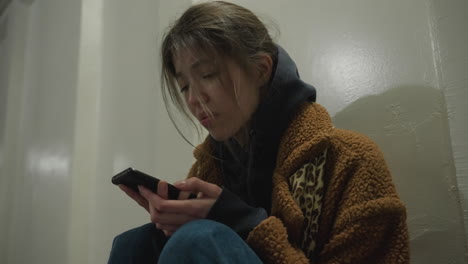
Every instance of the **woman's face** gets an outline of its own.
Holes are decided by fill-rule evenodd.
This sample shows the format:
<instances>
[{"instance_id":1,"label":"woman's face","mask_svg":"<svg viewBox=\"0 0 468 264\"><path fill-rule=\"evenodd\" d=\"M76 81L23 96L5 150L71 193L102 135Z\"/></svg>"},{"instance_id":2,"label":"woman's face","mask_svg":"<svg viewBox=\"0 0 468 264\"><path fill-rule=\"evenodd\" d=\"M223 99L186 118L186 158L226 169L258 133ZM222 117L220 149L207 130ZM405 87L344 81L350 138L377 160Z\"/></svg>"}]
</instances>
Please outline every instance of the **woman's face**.
<instances>
[{"instance_id":1,"label":"woman's face","mask_svg":"<svg viewBox=\"0 0 468 264\"><path fill-rule=\"evenodd\" d=\"M261 84L260 80L253 74L247 74L247 71L242 69L234 60L220 56L211 56L203 52L193 52L188 49L185 49L176 54L173 59L176 72L176 79L183 97L191 113L208 131L213 138L218 141L223 141L233 137L239 136L241 129L245 127L259 103L259 92Z\"/></svg>"}]
</instances>

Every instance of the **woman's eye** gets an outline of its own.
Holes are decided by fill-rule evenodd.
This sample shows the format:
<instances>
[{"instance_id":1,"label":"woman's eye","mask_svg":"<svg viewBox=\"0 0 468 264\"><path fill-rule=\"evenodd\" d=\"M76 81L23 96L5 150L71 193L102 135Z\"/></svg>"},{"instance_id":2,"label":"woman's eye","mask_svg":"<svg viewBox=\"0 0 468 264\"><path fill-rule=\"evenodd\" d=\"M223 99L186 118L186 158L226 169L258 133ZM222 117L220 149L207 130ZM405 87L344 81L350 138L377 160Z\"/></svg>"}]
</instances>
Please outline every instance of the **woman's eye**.
<instances>
[{"instance_id":1,"label":"woman's eye","mask_svg":"<svg viewBox=\"0 0 468 264\"><path fill-rule=\"evenodd\" d=\"M187 91L189 87L187 84L185 87L184 85L181 89L180 87L180 92L183 93Z\"/></svg>"},{"instance_id":2,"label":"woman's eye","mask_svg":"<svg viewBox=\"0 0 468 264\"><path fill-rule=\"evenodd\" d=\"M203 77L203 79L209 79L215 76L217 74L213 72L213 73L204 74Z\"/></svg>"}]
</instances>

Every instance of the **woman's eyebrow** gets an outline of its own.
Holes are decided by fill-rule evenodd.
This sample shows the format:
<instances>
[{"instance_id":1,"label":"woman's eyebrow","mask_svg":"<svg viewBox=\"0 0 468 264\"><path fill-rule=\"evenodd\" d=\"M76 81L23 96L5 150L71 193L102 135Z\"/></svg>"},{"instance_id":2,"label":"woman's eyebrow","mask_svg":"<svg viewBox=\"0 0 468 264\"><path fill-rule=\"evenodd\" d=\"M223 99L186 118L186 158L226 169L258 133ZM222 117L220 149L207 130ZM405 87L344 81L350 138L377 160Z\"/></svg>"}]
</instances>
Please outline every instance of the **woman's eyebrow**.
<instances>
[{"instance_id":1,"label":"woman's eyebrow","mask_svg":"<svg viewBox=\"0 0 468 264\"><path fill-rule=\"evenodd\" d=\"M212 61L208 59L201 59L199 60L198 60L191 65L192 70L193 69L199 67L199 66L204 64L208 64Z\"/></svg>"},{"instance_id":2,"label":"woman's eyebrow","mask_svg":"<svg viewBox=\"0 0 468 264\"><path fill-rule=\"evenodd\" d=\"M209 64L213 61L209 59L200 59L191 64L191 69L194 69L202 65ZM177 79L183 77L183 73L181 72L176 72L175 77Z\"/></svg>"}]
</instances>

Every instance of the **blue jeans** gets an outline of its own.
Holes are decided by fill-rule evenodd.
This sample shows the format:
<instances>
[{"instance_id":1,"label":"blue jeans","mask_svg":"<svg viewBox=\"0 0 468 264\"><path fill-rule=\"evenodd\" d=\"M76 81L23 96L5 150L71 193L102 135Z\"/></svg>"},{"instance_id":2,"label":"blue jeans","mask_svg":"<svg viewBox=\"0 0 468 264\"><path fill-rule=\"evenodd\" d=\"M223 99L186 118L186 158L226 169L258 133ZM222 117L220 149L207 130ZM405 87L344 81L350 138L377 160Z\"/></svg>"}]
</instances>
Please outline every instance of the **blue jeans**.
<instances>
[{"instance_id":1,"label":"blue jeans","mask_svg":"<svg viewBox=\"0 0 468 264\"><path fill-rule=\"evenodd\" d=\"M248 245L230 228L220 223L209 220L195 220L184 225L168 239L164 235L160 230L156 229L152 223L128 231L116 237L114 240L108 264L151 263L222 263L262 263L260 259Z\"/></svg>"}]
</instances>

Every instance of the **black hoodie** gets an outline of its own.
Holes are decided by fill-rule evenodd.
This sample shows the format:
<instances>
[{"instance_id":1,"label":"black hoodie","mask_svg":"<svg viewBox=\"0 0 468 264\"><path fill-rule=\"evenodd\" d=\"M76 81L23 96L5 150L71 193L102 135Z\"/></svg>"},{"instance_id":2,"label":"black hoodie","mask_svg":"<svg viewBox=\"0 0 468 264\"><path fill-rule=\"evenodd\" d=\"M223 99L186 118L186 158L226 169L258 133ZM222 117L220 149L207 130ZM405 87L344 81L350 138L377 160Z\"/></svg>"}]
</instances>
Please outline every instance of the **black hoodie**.
<instances>
[{"instance_id":1,"label":"black hoodie","mask_svg":"<svg viewBox=\"0 0 468 264\"><path fill-rule=\"evenodd\" d=\"M224 184L223 191L206 218L220 222L229 226L245 239L250 231L270 214L271 204L272 177L276 162L278 147L282 136L289 124L294 113L299 105L307 101L315 102L316 96L315 88L300 79L295 63L282 47L278 46L278 54L268 88L267 93L252 116L249 143L245 148L241 147L233 138L227 142L230 146L230 150L226 147L226 143L213 141L217 153L214 154L222 159L219 163Z\"/></svg>"}]
</instances>

